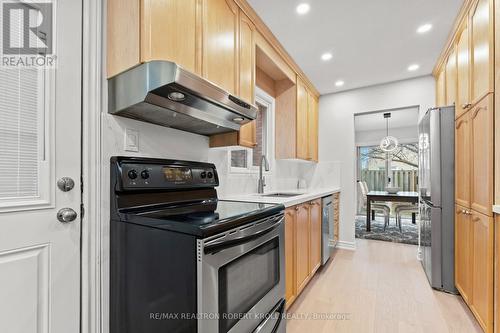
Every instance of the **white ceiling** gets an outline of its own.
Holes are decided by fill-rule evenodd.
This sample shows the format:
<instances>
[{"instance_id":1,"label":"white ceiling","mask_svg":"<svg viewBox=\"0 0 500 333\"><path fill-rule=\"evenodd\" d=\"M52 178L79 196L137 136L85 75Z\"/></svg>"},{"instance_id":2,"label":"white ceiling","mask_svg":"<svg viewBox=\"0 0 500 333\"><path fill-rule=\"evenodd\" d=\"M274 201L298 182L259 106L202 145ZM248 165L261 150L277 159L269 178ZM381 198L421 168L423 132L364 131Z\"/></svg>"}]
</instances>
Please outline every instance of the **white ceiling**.
<instances>
[{"instance_id":1,"label":"white ceiling","mask_svg":"<svg viewBox=\"0 0 500 333\"><path fill-rule=\"evenodd\" d=\"M413 107L415 108L400 109L396 111L386 111L391 113L391 117L389 120L389 130L397 128L409 127L413 127L417 128L418 124L419 111L418 107ZM386 120L383 116L384 112L378 113L372 113L364 115L355 115L355 128L356 132L363 131L369 131L386 130Z\"/></svg>"},{"instance_id":2,"label":"white ceiling","mask_svg":"<svg viewBox=\"0 0 500 333\"><path fill-rule=\"evenodd\" d=\"M451 30L463 0L247 0L322 94L400 80L430 74ZM300 16L295 11L297 5L304 2L310 3L311 10L306 15ZM430 23L434 26L431 31L422 35L416 33L416 28L425 23ZM322 62L321 55L326 52L331 52L334 58L328 62ZM414 63L420 64L420 69L414 72L408 72L407 67ZM340 88L334 86L337 80L345 80L345 85Z\"/></svg>"}]
</instances>

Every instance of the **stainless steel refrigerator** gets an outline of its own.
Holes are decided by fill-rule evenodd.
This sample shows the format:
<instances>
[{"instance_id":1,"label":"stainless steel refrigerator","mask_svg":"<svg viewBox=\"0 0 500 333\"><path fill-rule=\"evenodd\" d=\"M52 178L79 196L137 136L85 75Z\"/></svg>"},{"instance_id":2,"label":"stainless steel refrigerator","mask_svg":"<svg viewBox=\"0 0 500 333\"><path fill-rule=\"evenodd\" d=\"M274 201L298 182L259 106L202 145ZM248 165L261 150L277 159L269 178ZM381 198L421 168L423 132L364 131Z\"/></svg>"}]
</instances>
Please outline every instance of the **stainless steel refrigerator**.
<instances>
[{"instance_id":1,"label":"stainless steel refrigerator","mask_svg":"<svg viewBox=\"0 0 500 333\"><path fill-rule=\"evenodd\" d=\"M454 271L454 218L455 174L455 110L453 106L429 109L419 122L419 182L420 204L420 228L421 238L420 243L422 254L422 265L432 287L441 290L456 293Z\"/></svg>"}]
</instances>

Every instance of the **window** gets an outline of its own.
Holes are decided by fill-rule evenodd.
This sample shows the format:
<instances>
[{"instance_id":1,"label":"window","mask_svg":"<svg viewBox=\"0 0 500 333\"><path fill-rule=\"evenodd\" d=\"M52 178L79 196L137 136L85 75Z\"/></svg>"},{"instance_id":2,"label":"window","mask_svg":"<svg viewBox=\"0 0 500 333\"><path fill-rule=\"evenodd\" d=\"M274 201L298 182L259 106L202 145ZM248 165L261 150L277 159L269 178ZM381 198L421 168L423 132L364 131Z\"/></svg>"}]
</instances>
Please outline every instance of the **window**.
<instances>
[{"instance_id":1,"label":"window","mask_svg":"<svg viewBox=\"0 0 500 333\"><path fill-rule=\"evenodd\" d=\"M370 190L383 191L389 181L395 186L400 188L404 191L418 191L418 143L405 143L399 145L395 152L388 154L384 152L377 146L370 146L358 147L359 180L366 181Z\"/></svg>"},{"instance_id":2,"label":"window","mask_svg":"<svg viewBox=\"0 0 500 333\"><path fill-rule=\"evenodd\" d=\"M273 114L274 102L272 98L260 90L257 95L257 106L258 108L256 120L256 146L252 148L239 148L229 151L229 160L231 172L256 172L260 165L261 156L265 155L270 163L270 167L272 168L272 161L274 157L273 136Z\"/></svg>"},{"instance_id":3,"label":"window","mask_svg":"<svg viewBox=\"0 0 500 333\"><path fill-rule=\"evenodd\" d=\"M50 136L48 124L52 121L46 113L50 100L47 96L52 89L52 74L48 74L47 70L39 67L35 68L21 67L0 67L0 209L7 210L11 207L48 204L49 194L48 186L50 175L48 164L49 149L45 145L47 140ZM17 35L15 30L11 31L11 38L23 39L23 35L20 31L22 25L18 22L11 22L13 28L19 28Z\"/></svg>"}]
</instances>

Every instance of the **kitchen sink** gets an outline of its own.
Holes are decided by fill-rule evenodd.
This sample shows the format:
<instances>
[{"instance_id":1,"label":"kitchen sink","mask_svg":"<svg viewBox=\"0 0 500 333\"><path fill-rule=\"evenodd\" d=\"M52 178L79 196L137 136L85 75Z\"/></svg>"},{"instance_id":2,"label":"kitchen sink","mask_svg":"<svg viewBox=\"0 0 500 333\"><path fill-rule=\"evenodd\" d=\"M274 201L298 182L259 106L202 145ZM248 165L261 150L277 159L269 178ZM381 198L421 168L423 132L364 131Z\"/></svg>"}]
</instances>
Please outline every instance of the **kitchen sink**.
<instances>
[{"instance_id":1,"label":"kitchen sink","mask_svg":"<svg viewBox=\"0 0 500 333\"><path fill-rule=\"evenodd\" d=\"M260 196L265 197L293 197L301 195L303 193L271 193L269 194L263 194Z\"/></svg>"}]
</instances>

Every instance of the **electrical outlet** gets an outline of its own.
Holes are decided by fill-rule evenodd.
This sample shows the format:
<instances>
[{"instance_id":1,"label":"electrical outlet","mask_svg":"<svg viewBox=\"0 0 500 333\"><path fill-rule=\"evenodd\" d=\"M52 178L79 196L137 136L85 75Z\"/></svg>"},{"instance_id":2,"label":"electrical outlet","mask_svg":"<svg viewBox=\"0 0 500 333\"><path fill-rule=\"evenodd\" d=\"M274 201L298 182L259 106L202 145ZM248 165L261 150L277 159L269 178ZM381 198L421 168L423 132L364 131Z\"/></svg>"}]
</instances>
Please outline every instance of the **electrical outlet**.
<instances>
[{"instance_id":1,"label":"electrical outlet","mask_svg":"<svg viewBox=\"0 0 500 333\"><path fill-rule=\"evenodd\" d=\"M124 150L127 151L134 152L138 152L139 150L139 131L132 129L127 128L125 131Z\"/></svg>"}]
</instances>

